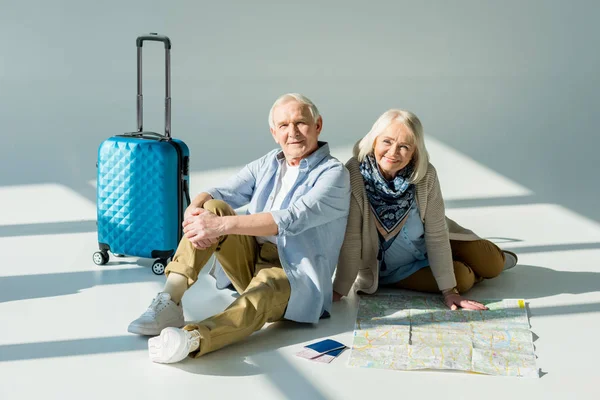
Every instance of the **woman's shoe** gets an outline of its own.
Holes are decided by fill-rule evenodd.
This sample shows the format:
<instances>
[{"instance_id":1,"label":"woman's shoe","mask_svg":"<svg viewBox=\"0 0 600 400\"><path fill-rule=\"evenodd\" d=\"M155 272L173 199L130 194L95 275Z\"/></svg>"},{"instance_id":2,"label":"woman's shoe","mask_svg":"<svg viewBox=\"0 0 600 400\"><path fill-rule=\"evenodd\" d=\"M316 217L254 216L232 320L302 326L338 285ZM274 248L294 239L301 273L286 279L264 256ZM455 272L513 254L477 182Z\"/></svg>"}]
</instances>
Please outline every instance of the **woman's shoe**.
<instances>
[{"instance_id":1,"label":"woman's shoe","mask_svg":"<svg viewBox=\"0 0 600 400\"><path fill-rule=\"evenodd\" d=\"M510 269L516 266L518 262L518 258L516 254L510 251L506 250L502 250L505 256L505 259L503 271L509 270Z\"/></svg>"}]
</instances>

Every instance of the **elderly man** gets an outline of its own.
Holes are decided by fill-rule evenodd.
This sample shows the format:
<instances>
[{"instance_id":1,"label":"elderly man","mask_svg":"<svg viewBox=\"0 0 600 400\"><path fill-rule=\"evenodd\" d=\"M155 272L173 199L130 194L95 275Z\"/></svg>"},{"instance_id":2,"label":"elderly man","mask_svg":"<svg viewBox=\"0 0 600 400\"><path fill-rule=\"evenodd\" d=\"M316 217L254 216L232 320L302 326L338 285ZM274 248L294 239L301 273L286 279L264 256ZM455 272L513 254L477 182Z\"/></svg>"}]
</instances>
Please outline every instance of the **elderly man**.
<instances>
[{"instance_id":1,"label":"elderly man","mask_svg":"<svg viewBox=\"0 0 600 400\"><path fill-rule=\"evenodd\" d=\"M349 211L350 189L349 175L343 164L331 156L328 143L318 141L323 122L316 106L303 95L285 94L275 101L269 114L270 131L276 143L281 147L252 162L221 186L199 194L185 212L184 234L172 262L166 267L167 283L145 313L129 325L128 332L146 335L160 335L149 340L150 359L156 363L175 363L191 355L198 357L243 339L269 322L285 319L316 324L321 316L328 315L332 300L332 279L343 240ZM225 311L199 322L185 326L181 301L184 293L197 279L200 271L214 253L227 277L240 295ZM246 215L236 215L233 209L248 205Z\"/></svg>"}]
</instances>

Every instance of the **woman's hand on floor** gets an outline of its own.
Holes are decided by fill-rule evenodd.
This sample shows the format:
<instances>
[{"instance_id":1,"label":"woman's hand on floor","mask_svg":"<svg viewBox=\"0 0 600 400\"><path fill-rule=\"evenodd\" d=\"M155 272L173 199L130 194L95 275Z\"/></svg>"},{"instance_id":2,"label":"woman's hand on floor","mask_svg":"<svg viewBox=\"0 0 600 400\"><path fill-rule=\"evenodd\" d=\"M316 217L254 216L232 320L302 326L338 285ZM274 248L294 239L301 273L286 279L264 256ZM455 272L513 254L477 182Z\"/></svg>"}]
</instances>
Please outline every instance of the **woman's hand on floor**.
<instances>
[{"instance_id":1,"label":"woman's hand on floor","mask_svg":"<svg viewBox=\"0 0 600 400\"><path fill-rule=\"evenodd\" d=\"M451 293L447 293L449 294L444 295L444 301L447 306L452 310L456 310L459 308L469 309L476 310L489 310L486 306L480 303L463 297L459 294Z\"/></svg>"}]
</instances>

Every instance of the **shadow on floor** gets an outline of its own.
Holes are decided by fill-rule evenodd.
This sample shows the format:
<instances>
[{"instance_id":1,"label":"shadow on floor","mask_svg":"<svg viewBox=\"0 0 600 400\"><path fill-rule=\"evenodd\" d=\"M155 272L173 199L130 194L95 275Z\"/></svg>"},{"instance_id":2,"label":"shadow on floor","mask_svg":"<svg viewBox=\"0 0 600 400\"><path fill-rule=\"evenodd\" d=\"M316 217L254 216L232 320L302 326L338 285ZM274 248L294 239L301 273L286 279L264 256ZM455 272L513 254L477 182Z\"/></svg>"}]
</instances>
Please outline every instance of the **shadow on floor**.
<instances>
[{"instance_id":1,"label":"shadow on floor","mask_svg":"<svg viewBox=\"0 0 600 400\"><path fill-rule=\"evenodd\" d=\"M80 339L46 342L42 342L19 344L4 345L0 346L0 362L5 362L19 360L37 359L48 358L110 353L139 350L147 349L147 338L134 335L116 336L112 337Z\"/></svg>"},{"instance_id":2,"label":"shadow on floor","mask_svg":"<svg viewBox=\"0 0 600 400\"><path fill-rule=\"evenodd\" d=\"M525 246L512 248L507 246L508 247L502 247L508 250L511 250L518 254L533 253L559 252L566 251L587 250L591 250L600 249L600 242L584 242L582 243L559 244L545 245ZM520 241L514 239L511 241Z\"/></svg>"},{"instance_id":3,"label":"shadow on floor","mask_svg":"<svg viewBox=\"0 0 600 400\"><path fill-rule=\"evenodd\" d=\"M0 237L34 236L43 235L82 233L96 232L97 229L96 220L82 220L80 221L52 222L40 223L9 225L0 226Z\"/></svg>"},{"instance_id":4,"label":"shadow on floor","mask_svg":"<svg viewBox=\"0 0 600 400\"><path fill-rule=\"evenodd\" d=\"M4 302L46 297L50 297L73 294L85 289L100 285L125 284L139 282L164 282L164 276L157 276L148 268L102 269L104 267L98 267L98 270L90 271L71 272L0 277L0 303ZM149 267L153 260L140 260L136 261L123 261L111 262L112 265L120 265L127 264L140 265L148 264Z\"/></svg>"},{"instance_id":5,"label":"shadow on floor","mask_svg":"<svg viewBox=\"0 0 600 400\"><path fill-rule=\"evenodd\" d=\"M261 359L269 358L268 353L275 352L281 348L323 337L327 337L353 330L356 311L356 306L352 298L334 305L333 313L335 317L322 320L318 325L306 324L301 324L289 321L283 321L271 324L243 341L197 359L190 359L183 363L176 366L191 373L225 376L250 375L265 372L247 365L246 358L260 355ZM134 335L119 336L22 344L0 345L0 362L55 357L142 350L147 348L147 337Z\"/></svg>"},{"instance_id":6,"label":"shadow on floor","mask_svg":"<svg viewBox=\"0 0 600 400\"><path fill-rule=\"evenodd\" d=\"M481 298L520 298L529 299L546 297L561 294L577 294L600 291L600 273L596 272L566 271L559 271L539 266L518 264L517 266L494 279L486 280L475 286L468 294L476 295Z\"/></svg>"}]
</instances>

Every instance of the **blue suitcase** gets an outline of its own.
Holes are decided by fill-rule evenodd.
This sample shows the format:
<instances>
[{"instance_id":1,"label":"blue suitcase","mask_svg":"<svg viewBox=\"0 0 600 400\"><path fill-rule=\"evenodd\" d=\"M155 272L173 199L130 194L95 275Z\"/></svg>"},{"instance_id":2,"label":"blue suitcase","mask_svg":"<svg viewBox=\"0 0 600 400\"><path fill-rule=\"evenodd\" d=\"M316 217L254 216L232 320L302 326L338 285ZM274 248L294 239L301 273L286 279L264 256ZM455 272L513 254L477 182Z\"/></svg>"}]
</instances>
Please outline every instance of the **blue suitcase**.
<instances>
[{"instance_id":1,"label":"blue suitcase","mask_svg":"<svg viewBox=\"0 0 600 400\"><path fill-rule=\"evenodd\" d=\"M163 274L168 260L174 253L182 236L182 224L184 209L190 204L189 191L189 150L185 143L171 137L170 58L171 43L169 37L153 34L137 37L137 74L138 84L137 107L137 131L114 136L103 142L98 148L97 179L97 216L99 251L94 253L93 260L98 266L109 262L109 250L116 256L128 255L156 259L152 267L153 272L158 275ZM165 111L165 135L143 130L142 61L142 46L144 41L159 41L164 43L165 51L166 90Z\"/></svg>"}]
</instances>

